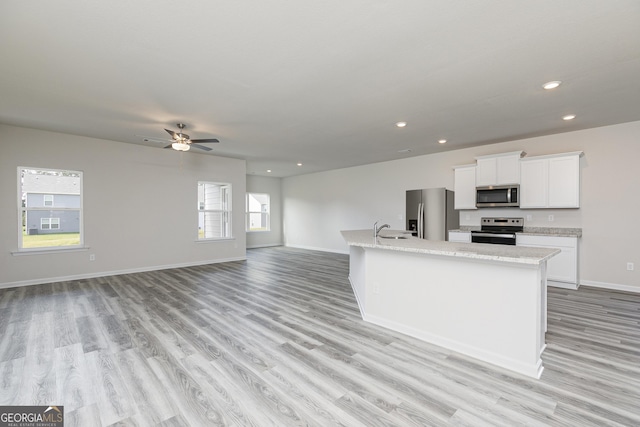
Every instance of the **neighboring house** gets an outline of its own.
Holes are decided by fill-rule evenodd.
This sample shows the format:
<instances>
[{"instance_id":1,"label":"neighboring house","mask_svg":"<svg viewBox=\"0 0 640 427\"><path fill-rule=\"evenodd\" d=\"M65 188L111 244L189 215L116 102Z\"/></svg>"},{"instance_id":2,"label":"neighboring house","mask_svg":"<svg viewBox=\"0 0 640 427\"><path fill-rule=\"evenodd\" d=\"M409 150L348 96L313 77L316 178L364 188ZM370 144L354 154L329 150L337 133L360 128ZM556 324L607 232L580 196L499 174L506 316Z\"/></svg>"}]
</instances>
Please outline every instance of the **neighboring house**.
<instances>
[{"instance_id":1,"label":"neighboring house","mask_svg":"<svg viewBox=\"0 0 640 427\"><path fill-rule=\"evenodd\" d=\"M37 174L26 173L23 177L22 185L23 197L23 203L26 208L25 226L27 234L76 233L80 231L80 210L81 205L80 194L80 177Z\"/></svg>"}]
</instances>

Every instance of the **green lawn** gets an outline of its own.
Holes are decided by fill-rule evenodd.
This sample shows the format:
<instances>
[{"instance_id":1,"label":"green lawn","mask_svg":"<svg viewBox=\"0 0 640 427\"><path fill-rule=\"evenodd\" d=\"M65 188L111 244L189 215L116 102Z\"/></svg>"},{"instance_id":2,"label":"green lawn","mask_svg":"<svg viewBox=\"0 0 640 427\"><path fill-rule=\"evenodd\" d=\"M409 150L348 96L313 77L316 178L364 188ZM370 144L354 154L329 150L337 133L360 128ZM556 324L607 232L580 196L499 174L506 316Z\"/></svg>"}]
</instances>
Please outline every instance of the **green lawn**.
<instances>
[{"instance_id":1,"label":"green lawn","mask_svg":"<svg viewBox=\"0 0 640 427\"><path fill-rule=\"evenodd\" d=\"M23 248L57 247L64 246L76 246L80 244L80 233L60 233L58 234L34 235L23 235Z\"/></svg>"}]
</instances>

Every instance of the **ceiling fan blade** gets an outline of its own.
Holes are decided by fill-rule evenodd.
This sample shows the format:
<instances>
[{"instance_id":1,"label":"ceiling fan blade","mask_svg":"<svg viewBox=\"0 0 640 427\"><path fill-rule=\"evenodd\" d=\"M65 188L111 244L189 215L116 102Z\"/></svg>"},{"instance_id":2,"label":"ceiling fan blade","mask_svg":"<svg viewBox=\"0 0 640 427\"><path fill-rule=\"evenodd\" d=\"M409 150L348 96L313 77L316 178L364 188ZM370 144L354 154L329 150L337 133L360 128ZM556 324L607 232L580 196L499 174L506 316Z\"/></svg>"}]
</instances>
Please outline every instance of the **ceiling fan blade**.
<instances>
[{"instance_id":1,"label":"ceiling fan blade","mask_svg":"<svg viewBox=\"0 0 640 427\"><path fill-rule=\"evenodd\" d=\"M166 129L164 130L169 133L173 139L177 140L178 139L179 139L178 135L173 131Z\"/></svg>"},{"instance_id":2,"label":"ceiling fan blade","mask_svg":"<svg viewBox=\"0 0 640 427\"><path fill-rule=\"evenodd\" d=\"M191 139L191 142L198 143L219 143L219 140L214 138L210 138L212 139Z\"/></svg>"},{"instance_id":3,"label":"ceiling fan blade","mask_svg":"<svg viewBox=\"0 0 640 427\"><path fill-rule=\"evenodd\" d=\"M195 147L201 149L205 151L211 151L212 149L208 147L194 143L193 142L189 145L192 147Z\"/></svg>"},{"instance_id":4,"label":"ceiling fan blade","mask_svg":"<svg viewBox=\"0 0 640 427\"><path fill-rule=\"evenodd\" d=\"M163 148L167 149L168 148L172 148L172 144L170 144L164 147Z\"/></svg>"}]
</instances>

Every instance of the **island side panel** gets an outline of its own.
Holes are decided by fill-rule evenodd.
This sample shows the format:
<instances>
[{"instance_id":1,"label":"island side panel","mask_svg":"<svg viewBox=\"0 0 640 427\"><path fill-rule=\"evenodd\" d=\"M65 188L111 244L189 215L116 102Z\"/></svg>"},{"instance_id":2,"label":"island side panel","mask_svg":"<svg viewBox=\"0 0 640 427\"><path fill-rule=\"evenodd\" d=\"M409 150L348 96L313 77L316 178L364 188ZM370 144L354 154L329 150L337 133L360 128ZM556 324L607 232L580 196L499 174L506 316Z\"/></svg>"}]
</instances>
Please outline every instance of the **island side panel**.
<instances>
[{"instance_id":1,"label":"island side panel","mask_svg":"<svg viewBox=\"0 0 640 427\"><path fill-rule=\"evenodd\" d=\"M366 273L365 252L364 248L355 246L350 246L349 273L349 279L361 313L364 319L364 314L366 298Z\"/></svg>"},{"instance_id":2,"label":"island side panel","mask_svg":"<svg viewBox=\"0 0 640 427\"><path fill-rule=\"evenodd\" d=\"M539 378L542 371L541 354L544 348L543 283L542 265L531 265L475 260L466 258L419 254L365 247L365 292L362 317L368 321L533 377Z\"/></svg>"}]
</instances>

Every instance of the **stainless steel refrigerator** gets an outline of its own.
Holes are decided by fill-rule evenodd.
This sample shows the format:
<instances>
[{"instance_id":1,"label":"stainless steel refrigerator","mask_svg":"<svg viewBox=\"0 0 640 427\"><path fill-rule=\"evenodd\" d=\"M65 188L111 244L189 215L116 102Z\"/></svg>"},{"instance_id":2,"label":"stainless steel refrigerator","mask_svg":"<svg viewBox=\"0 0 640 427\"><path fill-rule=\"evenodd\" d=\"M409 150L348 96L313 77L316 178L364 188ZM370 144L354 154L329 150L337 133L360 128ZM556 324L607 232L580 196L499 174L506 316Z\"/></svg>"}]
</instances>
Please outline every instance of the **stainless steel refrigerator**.
<instances>
[{"instance_id":1,"label":"stainless steel refrigerator","mask_svg":"<svg viewBox=\"0 0 640 427\"><path fill-rule=\"evenodd\" d=\"M411 190L406 192L406 212L407 230L411 230L413 235L422 238L429 240L448 240L448 230L459 228L459 213L454 208L454 192L443 188L435 188L431 189Z\"/></svg>"}]
</instances>

